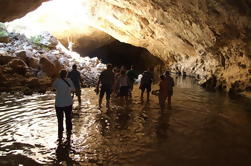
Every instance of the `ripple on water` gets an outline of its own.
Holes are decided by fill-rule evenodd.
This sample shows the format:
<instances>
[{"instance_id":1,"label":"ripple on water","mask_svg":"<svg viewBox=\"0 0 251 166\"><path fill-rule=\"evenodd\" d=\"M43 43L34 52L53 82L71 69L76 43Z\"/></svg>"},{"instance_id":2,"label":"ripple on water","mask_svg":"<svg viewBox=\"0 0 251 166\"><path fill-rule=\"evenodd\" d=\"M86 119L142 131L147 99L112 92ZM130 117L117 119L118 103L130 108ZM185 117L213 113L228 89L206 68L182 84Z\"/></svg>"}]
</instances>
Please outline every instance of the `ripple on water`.
<instances>
[{"instance_id":1,"label":"ripple on water","mask_svg":"<svg viewBox=\"0 0 251 166\"><path fill-rule=\"evenodd\" d=\"M177 78L173 99L173 109L161 113L158 105L158 101L155 96L151 96L150 102L141 101L138 87L134 91L134 96L129 107L125 107L118 99L113 98L112 102L111 111L107 111L104 107L101 110L97 109L97 97L94 93L93 89L84 89L82 92L83 101L81 110L74 110L73 123L74 129L70 140L64 139L62 144L56 143L57 135L57 122L54 107L54 94L25 96L19 95L2 94L0 98L0 165L6 165L10 164L37 165L41 164L50 165L58 164L93 165L133 165L137 166L156 165L178 165L183 162L187 165L204 165L201 163L210 163L213 165L230 165L240 159L245 163L251 161L250 155L251 151L251 123L250 100L243 98L231 99L224 94L216 92L208 92L196 85L193 80ZM156 85L153 89L157 89Z\"/></svg>"}]
</instances>

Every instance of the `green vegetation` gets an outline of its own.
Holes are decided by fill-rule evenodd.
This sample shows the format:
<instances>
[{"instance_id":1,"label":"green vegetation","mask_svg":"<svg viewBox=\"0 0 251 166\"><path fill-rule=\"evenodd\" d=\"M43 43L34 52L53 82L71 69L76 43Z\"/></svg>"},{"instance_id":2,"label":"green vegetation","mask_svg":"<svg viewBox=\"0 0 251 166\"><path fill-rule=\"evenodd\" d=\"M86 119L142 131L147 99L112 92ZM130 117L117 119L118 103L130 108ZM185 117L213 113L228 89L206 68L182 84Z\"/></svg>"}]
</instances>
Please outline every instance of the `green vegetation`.
<instances>
[{"instance_id":1,"label":"green vegetation","mask_svg":"<svg viewBox=\"0 0 251 166\"><path fill-rule=\"evenodd\" d=\"M30 39L31 42L38 45L41 45L41 43L40 43L42 39L42 36L40 35L36 35L38 36L32 36Z\"/></svg>"},{"instance_id":2,"label":"green vegetation","mask_svg":"<svg viewBox=\"0 0 251 166\"><path fill-rule=\"evenodd\" d=\"M36 45L40 48L46 50L44 51L49 51L49 48L41 43L41 42L43 38L43 36L42 35L39 35L35 36L30 37L30 39L29 39L31 43L35 44Z\"/></svg>"},{"instance_id":3,"label":"green vegetation","mask_svg":"<svg viewBox=\"0 0 251 166\"><path fill-rule=\"evenodd\" d=\"M8 35L8 33L4 24L5 23L1 23L0 21L0 37L7 37Z\"/></svg>"}]
</instances>

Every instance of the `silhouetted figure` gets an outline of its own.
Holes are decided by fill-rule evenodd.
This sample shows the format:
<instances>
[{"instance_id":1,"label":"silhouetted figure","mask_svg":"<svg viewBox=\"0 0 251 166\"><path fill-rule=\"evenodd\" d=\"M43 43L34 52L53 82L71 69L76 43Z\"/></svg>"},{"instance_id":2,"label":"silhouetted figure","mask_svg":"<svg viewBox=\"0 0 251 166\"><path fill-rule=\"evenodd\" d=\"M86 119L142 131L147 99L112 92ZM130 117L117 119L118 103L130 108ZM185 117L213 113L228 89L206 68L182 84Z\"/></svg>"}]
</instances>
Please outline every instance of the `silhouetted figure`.
<instances>
[{"instance_id":1,"label":"silhouetted figure","mask_svg":"<svg viewBox=\"0 0 251 166\"><path fill-rule=\"evenodd\" d=\"M159 89L159 95L158 93L160 107L162 111L165 107L165 102L168 96L168 85L167 85L168 83L166 77L163 75L160 76Z\"/></svg>"},{"instance_id":2,"label":"silhouetted figure","mask_svg":"<svg viewBox=\"0 0 251 166\"><path fill-rule=\"evenodd\" d=\"M153 81L153 75L149 70L149 69L145 71L144 70L140 83L141 95L141 99L143 99L143 95L145 90L147 90L147 101L149 101L149 96L151 89L151 85Z\"/></svg>"},{"instance_id":3,"label":"silhouetted figure","mask_svg":"<svg viewBox=\"0 0 251 166\"><path fill-rule=\"evenodd\" d=\"M75 89L75 92L73 92L72 98L74 98L74 95L75 93L78 98L79 108L81 107L81 89L82 81L80 72L77 70L77 66L75 63L72 67L72 71L69 72L68 76L72 81L74 85Z\"/></svg>"},{"instance_id":4,"label":"silhouetted figure","mask_svg":"<svg viewBox=\"0 0 251 166\"><path fill-rule=\"evenodd\" d=\"M67 135L71 134L72 128L72 108L73 100L72 102L71 92L75 90L73 83L70 78L66 78L67 74L67 71L65 70L61 70L60 73L60 78L59 78L54 81L52 86L56 89L56 93L55 106L58 123L58 137L60 141L62 138L64 128L63 125L64 114L65 114L66 122Z\"/></svg>"},{"instance_id":5,"label":"silhouetted figure","mask_svg":"<svg viewBox=\"0 0 251 166\"><path fill-rule=\"evenodd\" d=\"M128 73L126 73L129 79L129 96L132 97L133 86L135 81L135 78L136 80L138 76L135 70L134 71L134 66L131 66L131 69L126 72Z\"/></svg>"},{"instance_id":6,"label":"silhouetted figure","mask_svg":"<svg viewBox=\"0 0 251 166\"><path fill-rule=\"evenodd\" d=\"M168 100L168 105L170 109L171 107L171 98L173 94L174 81L172 77L171 78L170 73L171 72L167 71L166 70L165 75L167 82L167 86L168 92L167 96Z\"/></svg>"},{"instance_id":7,"label":"silhouetted figure","mask_svg":"<svg viewBox=\"0 0 251 166\"><path fill-rule=\"evenodd\" d=\"M129 88L129 79L127 75L126 74L125 70L121 71L121 74L118 80L119 84L119 94L120 98L125 99L125 103L128 104L128 100Z\"/></svg>"},{"instance_id":8,"label":"silhouetted figure","mask_svg":"<svg viewBox=\"0 0 251 166\"><path fill-rule=\"evenodd\" d=\"M112 66L113 65L109 64L107 65L107 69L101 72L101 74L100 74L96 89L97 89L97 94L99 91L99 87L101 83L101 87L99 97L99 106L101 109L102 105L102 100L104 96L105 92L106 94L106 101L107 101L106 105L108 109L110 106L110 96L111 94L114 81L114 74L112 70Z\"/></svg>"}]
</instances>

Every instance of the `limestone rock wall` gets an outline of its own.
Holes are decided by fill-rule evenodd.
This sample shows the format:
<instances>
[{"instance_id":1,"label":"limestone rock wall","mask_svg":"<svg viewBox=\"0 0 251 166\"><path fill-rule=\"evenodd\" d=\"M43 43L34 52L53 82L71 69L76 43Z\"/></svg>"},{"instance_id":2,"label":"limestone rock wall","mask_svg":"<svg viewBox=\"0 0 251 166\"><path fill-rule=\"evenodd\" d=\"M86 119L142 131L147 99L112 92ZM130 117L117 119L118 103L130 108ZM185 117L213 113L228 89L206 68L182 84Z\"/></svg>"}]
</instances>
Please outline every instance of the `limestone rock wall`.
<instances>
[{"instance_id":1,"label":"limestone rock wall","mask_svg":"<svg viewBox=\"0 0 251 166\"><path fill-rule=\"evenodd\" d=\"M152 54L159 57L165 62L166 66L174 71L196 76L201 84L209 84L215 87L221 87L229 91L234 90L236 91L250 89L251 83L251 0L154 0L80 0L85 7L88 19L90 25L109 34L118 40L148 49Z\"/></svg>"},{"instance_id":2,"label":"limestone rock wall","mask_svg":"<svg viewBox=\"0 0 251 166\"><path fill-rule=\"evenodd\" d=\"M206 83L211 78L215 78L215 86L223 88L227 90L244 90L251 85L251 0L245 0L238 1L232 0L139 0L97 0L91 2L89 10L90 15L93 19L93 26L103 30L121 41L146 48L153 54L161 58L166 64L170 68L174 71L181 72L185 72L189 75L197 76L201 84Z\"/></svg>"}]
</instances>

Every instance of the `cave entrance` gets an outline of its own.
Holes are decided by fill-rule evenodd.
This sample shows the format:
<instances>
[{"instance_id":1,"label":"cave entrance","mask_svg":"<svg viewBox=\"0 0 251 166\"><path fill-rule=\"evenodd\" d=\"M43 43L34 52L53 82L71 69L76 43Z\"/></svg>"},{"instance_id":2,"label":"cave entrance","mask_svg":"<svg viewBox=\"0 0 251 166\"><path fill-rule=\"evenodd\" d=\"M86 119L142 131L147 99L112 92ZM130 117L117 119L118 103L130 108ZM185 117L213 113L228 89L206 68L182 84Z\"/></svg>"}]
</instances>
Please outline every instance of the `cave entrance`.
<instances>
[{"instance_id":1,"label":"cave entrance","mask_svg":"<svg viewBox=\"0 0 251 166\"><path fill-rule=\"evenodd\" d=\"M151 54L147 49L139 47L134 46L129 44L123 43L117 40L114 41L101 47L100 47L92 51L88 54L87 55L92 58L92 57L96 57L101 60L101 62L105 64L110 63L117 67L124 66L128 68L133 65L134 67L135 65L135 69L141 72L148 68L156 68L160 67L164 65L163 61L159 58Z\"/></svg>"}]
</instances>

